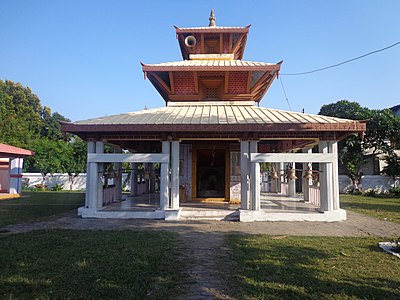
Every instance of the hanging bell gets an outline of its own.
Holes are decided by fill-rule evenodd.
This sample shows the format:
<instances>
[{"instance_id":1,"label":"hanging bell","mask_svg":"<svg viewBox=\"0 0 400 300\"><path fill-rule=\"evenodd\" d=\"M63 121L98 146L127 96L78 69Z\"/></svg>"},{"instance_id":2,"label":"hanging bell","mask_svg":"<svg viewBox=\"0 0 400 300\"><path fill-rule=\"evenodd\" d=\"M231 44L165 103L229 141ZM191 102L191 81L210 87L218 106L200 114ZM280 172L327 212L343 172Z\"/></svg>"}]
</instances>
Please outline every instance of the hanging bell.
<instances>
[{"instance_id":1,"label":"hanging bell","mask_svg":"<svg viewBox=\"0 0 400 300\"><path fill-rule=\"evenodd\" d=\"M305 175L302 177L305 179L312 179L312 171L309 167L305 172Z\"/></svg>"},{"instance_id":2,"label":"hanging bell","mask_svg":"<svg viewBox=\"0 0 400 300\"><path fill-rule=\"evenodd\" d=\"M288 179L293 180L298 178L295 173L295 169L293 168L289 170L287 177Z\"/></svg>"},{"instance_id":3,"label":"hanging bell","mask_svg":"<svg viewBox=\"0 0 400 300\"><path fill-rule=\"evenodd\" d=\"M275 180L279 178L279 176L278 176L276 171L274 167L273 166L271 173L271 178Z\"/></svg>"}]
</instances>

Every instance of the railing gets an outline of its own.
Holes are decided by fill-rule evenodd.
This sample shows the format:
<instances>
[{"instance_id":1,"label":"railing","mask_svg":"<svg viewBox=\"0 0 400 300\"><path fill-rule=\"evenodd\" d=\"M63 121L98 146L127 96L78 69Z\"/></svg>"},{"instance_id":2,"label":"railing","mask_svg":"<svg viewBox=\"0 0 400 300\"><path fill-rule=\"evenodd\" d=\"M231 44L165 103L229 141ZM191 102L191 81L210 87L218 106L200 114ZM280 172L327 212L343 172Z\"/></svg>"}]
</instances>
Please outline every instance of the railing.
<instances>
[{"instance_id":1,"label":"railing","mask_svg":"<svg viewBox=\"0 0 400 300\"><path fill-rule=\"evenodd\" d=\"M318 187L310 186L309 187L309 199L310 203L317 207L320 207L320 189Z\"/></svg>"},{"instance_id":2,"label":"railing","mask_svg":"<svg viewBox=\"0 0 400 300\"><path fill-rule=\"evenodd\" d=\"M281 194L284 195L289 195L289 184L287 183L281 183Z\"/></svg>"},{"instance_id":3,"label":"railing","mask_svg":"<svg viewBox=\"0 0 400 300\"><path fill-rule=\"evenodd\" d=\"M108 186L104 188L103 189L103 205L106 205L111 203L116 202L116 187L114 186Z\"/></svg>"}]
</instances>

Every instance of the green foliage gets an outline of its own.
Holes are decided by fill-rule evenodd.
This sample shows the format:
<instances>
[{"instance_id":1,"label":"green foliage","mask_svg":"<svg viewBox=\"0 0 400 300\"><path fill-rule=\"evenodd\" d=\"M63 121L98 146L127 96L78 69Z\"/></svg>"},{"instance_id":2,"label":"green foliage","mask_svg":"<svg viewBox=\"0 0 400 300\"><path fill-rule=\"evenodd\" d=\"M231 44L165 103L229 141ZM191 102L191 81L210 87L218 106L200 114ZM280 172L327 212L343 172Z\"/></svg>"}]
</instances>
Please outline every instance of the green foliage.
<instances>
[{"instance_id":1,"label":"green foliage","mask_svg":"<svg viewBox=\"0 0 400 300\"><path fill-rule=\"evenodd\" d=\"M391 194L396 197L400 197L400 186L395 186L397 187L394 187L389 190L390 194Z\"/></svg>"},{"instance_id":2,"label":"green foliage","mask_svg":"<svg viewBox=\"0 0 400 300\"><path fill-rule=\"evenodd\" d=\"M396 176L400 176L400 158L395 154L391 155L386 156L385 161L387 165L384 167L382 173L386 174L387 176L391 176L394 180Z\"/></svg>"},{"instance_id":3,"label":"green foliage","mask_svg":"<svg viewBox=\"0 0 400 300\"><path fill-rule=\"evenodd\" d=\"M66 145L66 151L65 160L62 162L63 164L64 171L68 173L70 184L70 190L72 190L74 182L79 173L85 172L86 168L87 158L87 145L83 140L76 136L74 136Z\"/></svg>"},{"instance_id":4,"label":"green foliage","mask_svg":"<svg viewBox=\"0 0 400 300\"><path fill-rule=\"evenodd\" d=\"M372 158L379 154L384 153L392 156L394 149L391 145L400 140L400 134L398 129L400 128L400 118L396 117L391 110L387 109L379 110L371 110L361 106L356 102L351 102L346 100L342 100L335 103L322 106L319 113L321 115L357 120L367 120L367 128L364 136L358 135L353 135L344 140L339 143L339 160L347 170L347 174L352 180L357 190L362 176L362 168L368 158Z\"/></svg>"},{"instance_id":5,"label":"green foliage","mask_svg":"<svg viewBox=\"0 0 400 300\"><path fill-rule=\"evenodd\" d=\"M61 184L55 184L51 187L51 191L62 191L63 189L63 185Z\"/></svg>"}]
</instances>

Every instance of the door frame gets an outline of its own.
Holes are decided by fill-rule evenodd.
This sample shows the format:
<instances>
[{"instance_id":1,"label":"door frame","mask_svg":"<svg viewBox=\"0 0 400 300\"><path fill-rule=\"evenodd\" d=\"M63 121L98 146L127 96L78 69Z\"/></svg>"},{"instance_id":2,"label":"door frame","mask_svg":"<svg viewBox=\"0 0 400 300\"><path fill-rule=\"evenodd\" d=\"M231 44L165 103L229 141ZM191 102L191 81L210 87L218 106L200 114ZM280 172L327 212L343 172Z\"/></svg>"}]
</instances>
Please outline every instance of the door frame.
<instances>
[{"instance_id":1,"label":"door frame","mask_svg":"<svg viewBox=\"0 0 400 300\"><path fill-rule=\"evenodd\" d=\"M203 202L229 202L230 198L230 143L223 143L219 142L213 143L208 141L204 143L196 143L192 144L192 201ZM201 198L197 197L197 151L200 149L213 149L213 148L217 149L221 149L225 150L225 198Z\"/></svg>"}]
</instances>

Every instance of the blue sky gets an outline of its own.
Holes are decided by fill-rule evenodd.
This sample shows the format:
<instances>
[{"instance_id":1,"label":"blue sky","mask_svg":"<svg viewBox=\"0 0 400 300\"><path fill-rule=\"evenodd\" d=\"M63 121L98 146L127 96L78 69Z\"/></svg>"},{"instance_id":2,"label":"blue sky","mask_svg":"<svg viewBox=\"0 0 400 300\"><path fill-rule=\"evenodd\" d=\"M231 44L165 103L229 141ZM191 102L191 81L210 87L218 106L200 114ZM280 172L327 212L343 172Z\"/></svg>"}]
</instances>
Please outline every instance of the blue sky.
<instances>
[{"instance_id":1,"label":"blue sky","mask_svg":"<svg viewBox=\"0 0 400 300\"><path fill-rule=\"evenodd\" d=\"M245 26L252 23L245 53L244 60L269 62L275 63L283 59L281 74L306 71L331 65L395 43L400 41L400 1L345 0L341 1L163 1L87 1L0 0L0 80L8 79L30 87L40 98L43 104L64 115L73 121L161 106L166 105L149 81L144 80L140 62L153 63L182 60L173 27L207 26L210 9L214 8L218 26ZM292 110L317 113L322 105L345 99L356 101L369 108L385 108L400 104L400 45L388 50L336 68L304 76L281 76ZM261 106L289 110L280 82L276 80L261 102Z\"/></svg>"}]
</instances>

